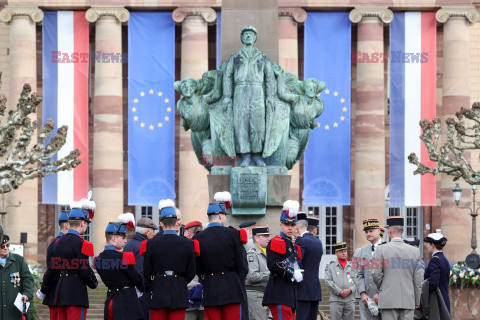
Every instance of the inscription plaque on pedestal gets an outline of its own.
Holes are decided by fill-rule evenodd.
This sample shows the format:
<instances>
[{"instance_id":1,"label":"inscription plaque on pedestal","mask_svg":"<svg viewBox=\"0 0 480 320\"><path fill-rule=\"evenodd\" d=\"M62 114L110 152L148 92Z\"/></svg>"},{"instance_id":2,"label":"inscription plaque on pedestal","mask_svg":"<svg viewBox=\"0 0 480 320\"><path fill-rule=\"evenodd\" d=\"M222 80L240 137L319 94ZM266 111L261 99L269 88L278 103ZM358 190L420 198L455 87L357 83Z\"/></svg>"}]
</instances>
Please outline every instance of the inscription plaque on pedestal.
<instances>
[{"instance_id":1,"label":"inscription plaque on pedestal","mask_svg":"<svg viewBox=\"0 0 480 320\"><path fill-rule=\"evenodd\" d=\"M232 214L237 215L248 215L255 214L262 215L266 214L267 184L268 179L266 167L236 167L232 169L230 180L230 188L232 196L232 203L236 204L232 208Z\"/></svg>"}]
</instances>

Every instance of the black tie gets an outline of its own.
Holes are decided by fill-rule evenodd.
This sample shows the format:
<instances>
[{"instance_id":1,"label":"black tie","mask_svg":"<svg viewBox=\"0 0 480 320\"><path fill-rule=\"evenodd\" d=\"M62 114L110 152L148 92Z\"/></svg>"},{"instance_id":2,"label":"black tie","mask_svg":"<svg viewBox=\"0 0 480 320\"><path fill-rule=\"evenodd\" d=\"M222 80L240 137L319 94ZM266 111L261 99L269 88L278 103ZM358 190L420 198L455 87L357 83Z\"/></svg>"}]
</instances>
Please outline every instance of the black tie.
<instances>
[{"instance_id":1,"label":"black tie","mask_svg":"<svg viewBox=\"0 0 480 320\"><path fill-rule=\"evenodd\" d=\"M372 252L376 251L375 250L375 245L374 244L370 245L372 246Z\"/></svg>"}]
</instances>

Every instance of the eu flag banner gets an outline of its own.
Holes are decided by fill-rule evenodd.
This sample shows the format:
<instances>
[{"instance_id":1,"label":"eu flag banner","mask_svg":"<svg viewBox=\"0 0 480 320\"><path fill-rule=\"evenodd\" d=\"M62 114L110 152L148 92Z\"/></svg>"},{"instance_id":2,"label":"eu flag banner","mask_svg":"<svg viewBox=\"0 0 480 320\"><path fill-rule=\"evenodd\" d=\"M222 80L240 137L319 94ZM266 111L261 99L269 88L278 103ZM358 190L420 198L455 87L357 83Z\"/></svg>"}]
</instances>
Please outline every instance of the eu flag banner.
<instances>
[{"instance_id":1,"label":"eu flag banner","mask_svg":"<svg viewBox=\"0 0 480 320\"><path fill-rule=\"evenodd\" d=\"M351 25L348 12L309 12L305 23L304 68L305 79L310 78L315 78L326 83L326 87L320 95L325 107L323 113L317 120L317 128L312 131L309 143L304 156L304 204L309 205L350 205L350 140L351 132L350 128L351 96Z\"/></svg>"},{"instance_id":2,"label":"eu flag banner","mask_svg":"<svg viewBox=\"0 0 480 320\"><path fill-rule=\"evenodd\" d=\"M81 164L73 170L60 172L53 175L42 178L42 203L47 204L68 204L86 197L89 189L88 154L88 94L89 72L89 24L85 17L85 11L50 11L45 13L42 28L43 107L42 121L43 125L51 118L57 128L67 124L68 130L65 144L51 160L55 161L62 158L75 149L79 149L81 153L79 157Z\"/></svg>"},{"instance_id":3,"label":"eu flag banner","mask_svg":"<svg viewBox=\"0 0 480 320\"><path fill-rule=\"evenodd\" d=\"M173 84L175 79L175 32L174 23L169 12L131 12L128 27L128 109L128 205L157 205L160 199L175 199L174 174L174 156L175 96Z\"/></svg>"}]
</instances>

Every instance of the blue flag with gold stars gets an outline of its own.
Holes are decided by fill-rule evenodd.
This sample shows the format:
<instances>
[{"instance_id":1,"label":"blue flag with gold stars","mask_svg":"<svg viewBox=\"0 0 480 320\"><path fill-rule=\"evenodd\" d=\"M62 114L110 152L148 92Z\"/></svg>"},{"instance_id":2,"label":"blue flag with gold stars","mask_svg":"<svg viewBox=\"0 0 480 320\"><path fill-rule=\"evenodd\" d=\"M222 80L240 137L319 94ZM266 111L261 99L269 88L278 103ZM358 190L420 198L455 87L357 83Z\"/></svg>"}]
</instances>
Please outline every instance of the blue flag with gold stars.
<instances>
[{"instance_id":1,"label":"blue flag with gold stars","mask_svg":"<svg viewBox=\"0 0 480 320\"><path fill-rule=\"evenodd\" d=\"M175 199L175 158L174 154L175 132L175 94L173 84L175 80L175 26L170 13L164 12L132 12L128 24L128 171L128 205L157 205L159 200L167 198Z\"/></svg>"},{"instance_id":2,"label":"blue flag with gold stars","mask_svg":"<svg viewBox=\"0 0 480 320\"><path fill-rule=\"evenodd\" d=\"M312 131L309 143L304 156L304 204L314 206L337 206L350 204L350 152L351 148L350 139L351 85L351 25L348 12L309 12L305 25L304 59L304 70L305 78L316 78L327 84L320 96L325 106L323 113L317 120L317 128Z\"/></svg>"}]
</instances>

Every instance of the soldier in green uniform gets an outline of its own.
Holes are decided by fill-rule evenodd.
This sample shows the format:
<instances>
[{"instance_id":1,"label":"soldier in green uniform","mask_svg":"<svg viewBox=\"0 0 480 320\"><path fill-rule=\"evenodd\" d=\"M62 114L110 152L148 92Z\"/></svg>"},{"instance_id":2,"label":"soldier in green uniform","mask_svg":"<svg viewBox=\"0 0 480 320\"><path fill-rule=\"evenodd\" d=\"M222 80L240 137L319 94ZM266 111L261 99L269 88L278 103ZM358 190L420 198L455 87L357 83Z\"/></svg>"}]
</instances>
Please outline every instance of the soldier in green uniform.
<instances>
[{"instance_id":1,"label":"soldier in green uniform","mask_svg":"<svg viewBox=\"0 0 480 320\"><path fill-rule=\"evenodd\" d=\"M338 259L330 262L326 267L326 276L325 278L326 284L330 292L330 312L332 320L353 320L355 312L355 300L354 293L355 285L350 275L351 269L351 262L347 261L347 247L345 242L344 242L333 245L333 249Z\"/></svg>"},{"instance_id":2,"label":"soldier in green uniform","mask_svg":"<svg viewBox=\"0 0 480 320\"><path fill-rule=\"evenodd\" d=\"M22 319L22 315L18 308L14 306L14 302L19 292L21 294L24 301L27 302L33 298L34 284L33 277L29 270L28 266L23 257L17 254L10 253L9 248L9 237L3 233L0 227L0 311L0 319L5 320L15 320Z\"/></svg>"},{"instance_id":3,"label":"soldier in green uniform","mask_svg":"<svg viewBox=\"0 0 480 320\"><path fill-rule=\"evenodd\" d=\"M246 279L246 288L249 313L249 319L262 320L267 320L269 312L267 307L262 306L262 302L266 286L271 272L268 270L266 256L266 250L269 240L269 230L268 226L256 226L252 228L252 233L254 244L252 245L247 253L248 266L249 270Z\"/></svg>"}]
</instances>

